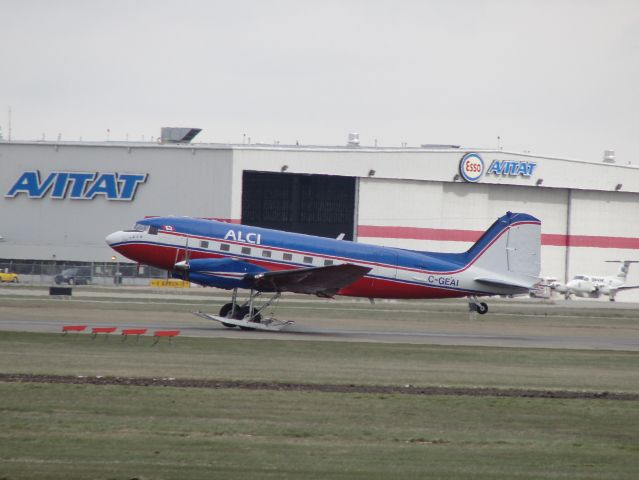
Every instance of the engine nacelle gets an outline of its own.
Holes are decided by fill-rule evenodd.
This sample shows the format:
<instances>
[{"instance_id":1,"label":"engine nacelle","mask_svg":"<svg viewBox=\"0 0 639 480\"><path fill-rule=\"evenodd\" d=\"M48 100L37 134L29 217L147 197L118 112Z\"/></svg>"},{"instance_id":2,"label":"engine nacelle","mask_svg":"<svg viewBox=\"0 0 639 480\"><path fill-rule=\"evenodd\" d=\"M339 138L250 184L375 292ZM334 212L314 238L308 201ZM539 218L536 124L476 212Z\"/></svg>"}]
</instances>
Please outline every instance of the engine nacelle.
<instances>
[{"instance_id":1,"label":"engine nacelle","mask_svg":"<svg viewBox=\"0 0 639 480\"><path fill-rule=\"evenodd\" d=\"M568 289L567 288L565 284L558 282L553 282L548 285L550 289L559 293L566 293Z\"/></svg>"},{"instance_id":2,"label":"engine nacelle","mask_svg":"<svg viewBox=\"0 0 639 480\"><path fill-rule=\"evenodd\" d=\"M221 259L195 259L191 260L179 270L173 271L173 276L177 278L182 278L201 285L226 289L241 288L250 288L249 280L254 275L266 271L267 269L238 259L228 258Z\"/></svg>"}]
</instances>

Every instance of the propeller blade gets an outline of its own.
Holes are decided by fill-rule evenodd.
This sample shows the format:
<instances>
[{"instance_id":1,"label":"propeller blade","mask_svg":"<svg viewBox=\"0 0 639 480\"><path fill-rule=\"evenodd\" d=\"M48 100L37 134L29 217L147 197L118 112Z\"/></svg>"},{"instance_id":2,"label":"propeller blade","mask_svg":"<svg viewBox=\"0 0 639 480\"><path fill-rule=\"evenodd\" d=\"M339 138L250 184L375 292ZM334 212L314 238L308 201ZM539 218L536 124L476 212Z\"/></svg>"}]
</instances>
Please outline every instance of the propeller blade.
<instances>
[{"instance_id":1,"label":"propeller blade","mask_svg":"<svg viewBox=\"0 0 639 480\"><path fill-rule=\"evenodd\" d=\"M188 282L189 281L190 268L189 264L190 256L189 243L189 239L190 238L186 237L185 252L185 259L184 261L186 268L184 271L184 275L183 279Z\"/></svg>"},{"instance_id":2,"label":"propeller blade","mask_svg":"<svg viewBox=\"0 0 639 480\"><path fill-rule=\"evenodd\" d=\"M189 243L189 239L187 236L186 240L185 249L185 259L184 261L188 264L190 257Z\"/></svg>"}]
</instances>

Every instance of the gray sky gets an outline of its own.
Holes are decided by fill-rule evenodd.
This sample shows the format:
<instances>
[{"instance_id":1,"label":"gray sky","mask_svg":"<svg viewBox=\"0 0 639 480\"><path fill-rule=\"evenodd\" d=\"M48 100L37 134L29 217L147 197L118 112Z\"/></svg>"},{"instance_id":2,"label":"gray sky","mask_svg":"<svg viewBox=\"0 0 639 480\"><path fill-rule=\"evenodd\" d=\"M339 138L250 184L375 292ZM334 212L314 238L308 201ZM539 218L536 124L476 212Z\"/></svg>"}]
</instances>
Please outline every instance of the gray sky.
<instances>
[{"instance_id":1,"label":"gray sky","mask_svg":"<svg viewBox=\"0 0 639 480\"><path fill-rule=\"evenodd\" d=\"M639 164L639 1L504 0L500 1L332 1L174 1L0 0L0 126L6 139L8 108L12 108L12 139L55 139L59 133L66 140L105 140L109 128L111 140L157 137L162 126L196 126L204 129L197 140L203 142L241 142L244 132L254 141L332 145L344 145L348 131L360 132L362 144L389 146L451 143L474 147L493 147L499 135L504 149L599 161L605 148L616 149L618 162Z\"/></svg>"}]
</instances>

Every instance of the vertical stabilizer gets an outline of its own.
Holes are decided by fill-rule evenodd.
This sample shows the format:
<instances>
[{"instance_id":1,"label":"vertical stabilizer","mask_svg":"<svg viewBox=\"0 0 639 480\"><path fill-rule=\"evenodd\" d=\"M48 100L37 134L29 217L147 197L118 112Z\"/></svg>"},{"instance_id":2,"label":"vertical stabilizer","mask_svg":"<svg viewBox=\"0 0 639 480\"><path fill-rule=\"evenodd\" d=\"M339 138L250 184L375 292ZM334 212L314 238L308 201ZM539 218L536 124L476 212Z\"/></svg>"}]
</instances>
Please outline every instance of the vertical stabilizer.
<instances>
[{"instance_id":1,"label":"vertical stabilizer","mask_svg":"<svg viewBox=\"0 0 639 480\"><path fill-rule=\"evenodd\" d=\"M621 281L625 283L626 282L630 264L635 263L639 263L639 261L627 260L622 261L620 260L610 260L606 263L620 263L620 265L616 277Z\"/></svg>"},{"instance_id":2,"label":"vertical stabilizer","mask_svg":"<svg viewBox=\"0 0 639 480\"><path fill-rule=\"evenodd\" d=\"M468 251L469 263L487 272L494 272L505 278L510 277L538 277L540 272L541 228L541 222L536 218L528 214L509 212L497 220Z\"/></svg>"}]
</instances>

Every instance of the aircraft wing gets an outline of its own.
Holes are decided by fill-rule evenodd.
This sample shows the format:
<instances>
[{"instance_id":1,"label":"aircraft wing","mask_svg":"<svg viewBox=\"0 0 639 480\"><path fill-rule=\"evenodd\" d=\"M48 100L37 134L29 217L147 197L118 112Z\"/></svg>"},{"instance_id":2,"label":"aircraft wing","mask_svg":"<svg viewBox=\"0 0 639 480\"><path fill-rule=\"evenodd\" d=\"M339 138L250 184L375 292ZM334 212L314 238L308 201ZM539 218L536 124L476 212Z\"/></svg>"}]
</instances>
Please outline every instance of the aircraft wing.
<instances>
[{"instance_id":1,"label":"aircraft wing","mask_svg":"<svg viewBox=\"0 0 639 480\"><path fill-rule=\"evenodd\" d=\"M637 286L621 286L614 289L614 290L619 291L634 289L635 289L639 288L639 285L635 285Z\"/></svg>"},{"instance_id":2,"label":"aircraft wing","mask_svg":"<svg viewBox=\"0 0 639 480\"><path fill-rule=\"evenodd\" d=\"M260 273L253 277L253 287L258 290L263 291L286 292L313 294L320 296L331 297L337 293L341 288L346 287L370 272L371 268L350 264L337 265Z\"/></svg>"}]
</instances>

